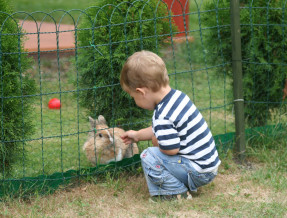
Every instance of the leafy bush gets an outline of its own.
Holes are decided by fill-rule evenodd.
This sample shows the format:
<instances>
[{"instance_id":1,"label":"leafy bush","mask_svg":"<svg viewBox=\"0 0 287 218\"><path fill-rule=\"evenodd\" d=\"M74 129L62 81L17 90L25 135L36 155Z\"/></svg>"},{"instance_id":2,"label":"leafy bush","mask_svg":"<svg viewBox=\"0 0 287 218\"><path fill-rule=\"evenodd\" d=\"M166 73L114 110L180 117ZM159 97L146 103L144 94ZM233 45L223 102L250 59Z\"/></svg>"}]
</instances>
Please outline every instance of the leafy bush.
<instances>
[{"instance_id":1,"label":"leafy bush","mask_svg":"<svg viewBox=\"0 0 287 218\"><path fill-rule=\"evenodd\" d=\"M0 75L1 73L0 82L0 115L1 129L0 136L1 140L0 155L0 173L8 174L11 169L12 164L24 157L25 143L23 140L33 133L30 104L31 102L31 98L22 96L30 95L35 92L35 82L28 77L30 76L23 73L29 67L30 63L28 56L20 52L24 51L21 45L22 40L19 41L20 33L16 22L7 15L11 13L7 0L0 0Z\"/></svg>"},{"instance_id":2,"label":"leafy bush","mask_svg":"<svg viewBox=\"0 0 287 218\"><path fill-rule=\"evenodd\" d=\"M143 49L152 51L158 53L160 44L175 31L175 27L168 15L168 9L166 4L161 1L152 0L144 1L137 1L103 0L96 3L97 7L91 7L85 11L87 15L84 20L78 33L78 47L83 49L79 51L77 66L79 70L80 77L78 82L80 90L79 95L80 103L89 110L90 115L95 117L102 113L106 119L110 126L130 123L138 123L142 122L146 112L136 106L127 94L122 91L119 82L121 68L128 57L135 52ZM145 124L137 124L136 128L147 125Z\"/></svg>"},{"instance_id":3,"label":"leafy bush","mask_svg":"<svg viewBox=\"0 0 287 218\"><path fill-rule=\"evenodd\" d=\"M255 1L246 1L242 1L240 14L243 70L243 82L245 105L245 115L247 122L250 126L261 126L266 125L272 114L272 110L280 107L282 100L282 89L286 75L285 65L281 63L286 62L287 54L285 50L287 47L287 40L283 17L284 15L282 8L281 1L272 1L259 0ZM212 12L204 14L202 21L206 26L213 27L209 32L206 39L209 47L211 62L231 61L230 57L232 56L230 20L230 11L229 13L230 4L230 0L222 0L215 3L208 1L205 6L205 10L211 10ZM231 65L228 65L226 71L231 77Z\"/></svg>"}]
</instances>

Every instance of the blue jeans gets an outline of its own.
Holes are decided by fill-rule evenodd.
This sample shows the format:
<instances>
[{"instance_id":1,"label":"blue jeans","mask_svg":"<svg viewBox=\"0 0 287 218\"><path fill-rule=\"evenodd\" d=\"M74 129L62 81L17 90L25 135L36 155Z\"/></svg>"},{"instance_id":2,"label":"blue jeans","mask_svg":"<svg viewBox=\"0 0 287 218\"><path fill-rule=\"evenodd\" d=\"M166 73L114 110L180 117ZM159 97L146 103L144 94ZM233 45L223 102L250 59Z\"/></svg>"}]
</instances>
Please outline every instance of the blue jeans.
<instances>
[{"instance_id":1,"label":"blue jeans","mask_svg":"<svg viewBox=\"0 0 287 218\"><path fill-rule=\"evenodd\" d=\"M205 185L209 183L215 178L216 174L212 172L204 173L200 173L195 170L192 166L189 159L176 155L171 156L163 154L158 147L150 147L141 152L141 160L142 166L145 176L150 194L151 196L160 195L170 195L181 194L189 190L196 191L198 187Z\"/></svg>"}]
</instances>

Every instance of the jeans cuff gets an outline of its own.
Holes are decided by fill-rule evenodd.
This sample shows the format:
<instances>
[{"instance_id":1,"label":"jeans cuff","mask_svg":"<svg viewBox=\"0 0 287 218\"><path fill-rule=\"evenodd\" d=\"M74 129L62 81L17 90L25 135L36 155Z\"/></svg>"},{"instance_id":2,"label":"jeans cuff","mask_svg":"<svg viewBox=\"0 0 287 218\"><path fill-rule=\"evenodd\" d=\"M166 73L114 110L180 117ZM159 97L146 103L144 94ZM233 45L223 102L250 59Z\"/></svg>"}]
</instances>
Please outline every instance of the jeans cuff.
<instances>
[{"instance_id":1,"label":"jeans cuff","mask_svg":"<svg viewBox=\"0 0 287 218\"><path fill-rule=\"evenodd\" d=\"M182 189L173 191L167 190L166 190L150 191L150 195L152 196L163 195L174 195L181 194L189 190L186 188Z\"/></svg>"}]
</instances>

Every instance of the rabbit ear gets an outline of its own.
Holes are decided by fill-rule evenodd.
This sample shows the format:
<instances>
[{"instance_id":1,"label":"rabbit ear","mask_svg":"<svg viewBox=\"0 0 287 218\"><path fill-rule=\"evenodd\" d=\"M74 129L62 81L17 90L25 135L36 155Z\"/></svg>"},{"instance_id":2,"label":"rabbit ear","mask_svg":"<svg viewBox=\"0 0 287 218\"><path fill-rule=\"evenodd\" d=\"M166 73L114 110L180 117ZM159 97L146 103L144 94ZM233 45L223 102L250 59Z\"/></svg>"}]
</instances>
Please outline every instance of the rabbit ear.
<instances>
[{"instance_id":1,"label":"rabbit ear","mask_svg":"<svg viewBox=\"0 0 287 218\"><path fill-rule=\"evenodd\" d=\"M91 128L95 128L96 122L93 118L89 116L89 120Z\"/></svg>"},{"instance_id":2,"label":"rabbit ear","mask_svg":"<svg viewBox=\"0 0 287 218\"><path fill-rule=\"evenodd\" d=\"M97 124L102 124L106 125L106 121L104 117L105 116L99 115L98 117Z\"/></svg>"},{"instance_id":3,"label":"rabbit ear","mask_svg":"<svg viewBox=\"0 0 287 218\"><path fill-rule=\"evenodd\" d=\"M105 131L107 132L110 142L113 143L114 141L112 136L108 130Z\"/></svg>"}]
</instances>

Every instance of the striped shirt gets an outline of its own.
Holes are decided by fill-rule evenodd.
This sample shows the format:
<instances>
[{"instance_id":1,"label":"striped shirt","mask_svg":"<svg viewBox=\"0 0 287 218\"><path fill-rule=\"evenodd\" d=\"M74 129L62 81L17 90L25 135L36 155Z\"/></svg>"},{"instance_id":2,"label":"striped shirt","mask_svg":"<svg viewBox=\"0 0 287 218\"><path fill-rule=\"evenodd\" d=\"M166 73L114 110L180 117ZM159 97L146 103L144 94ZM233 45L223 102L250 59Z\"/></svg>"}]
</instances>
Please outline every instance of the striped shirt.
<instances>
[{"instance_id":1,"label":"striped shirt","mask_svg":"<svg viewBox=\"0 0 287 218\"><path fill-rule=\"evenodd\" d=\"M216 171L221 162L219 159L218 154L212 134L206 122L199 111L186 94L185 94L180 91L172 89L155 108L152 120L152 128L161 149L164 150L180 149L178 155L182 156L191 160L191 163L196 170L201 173Z\"/></svg>"}]
</instances>

